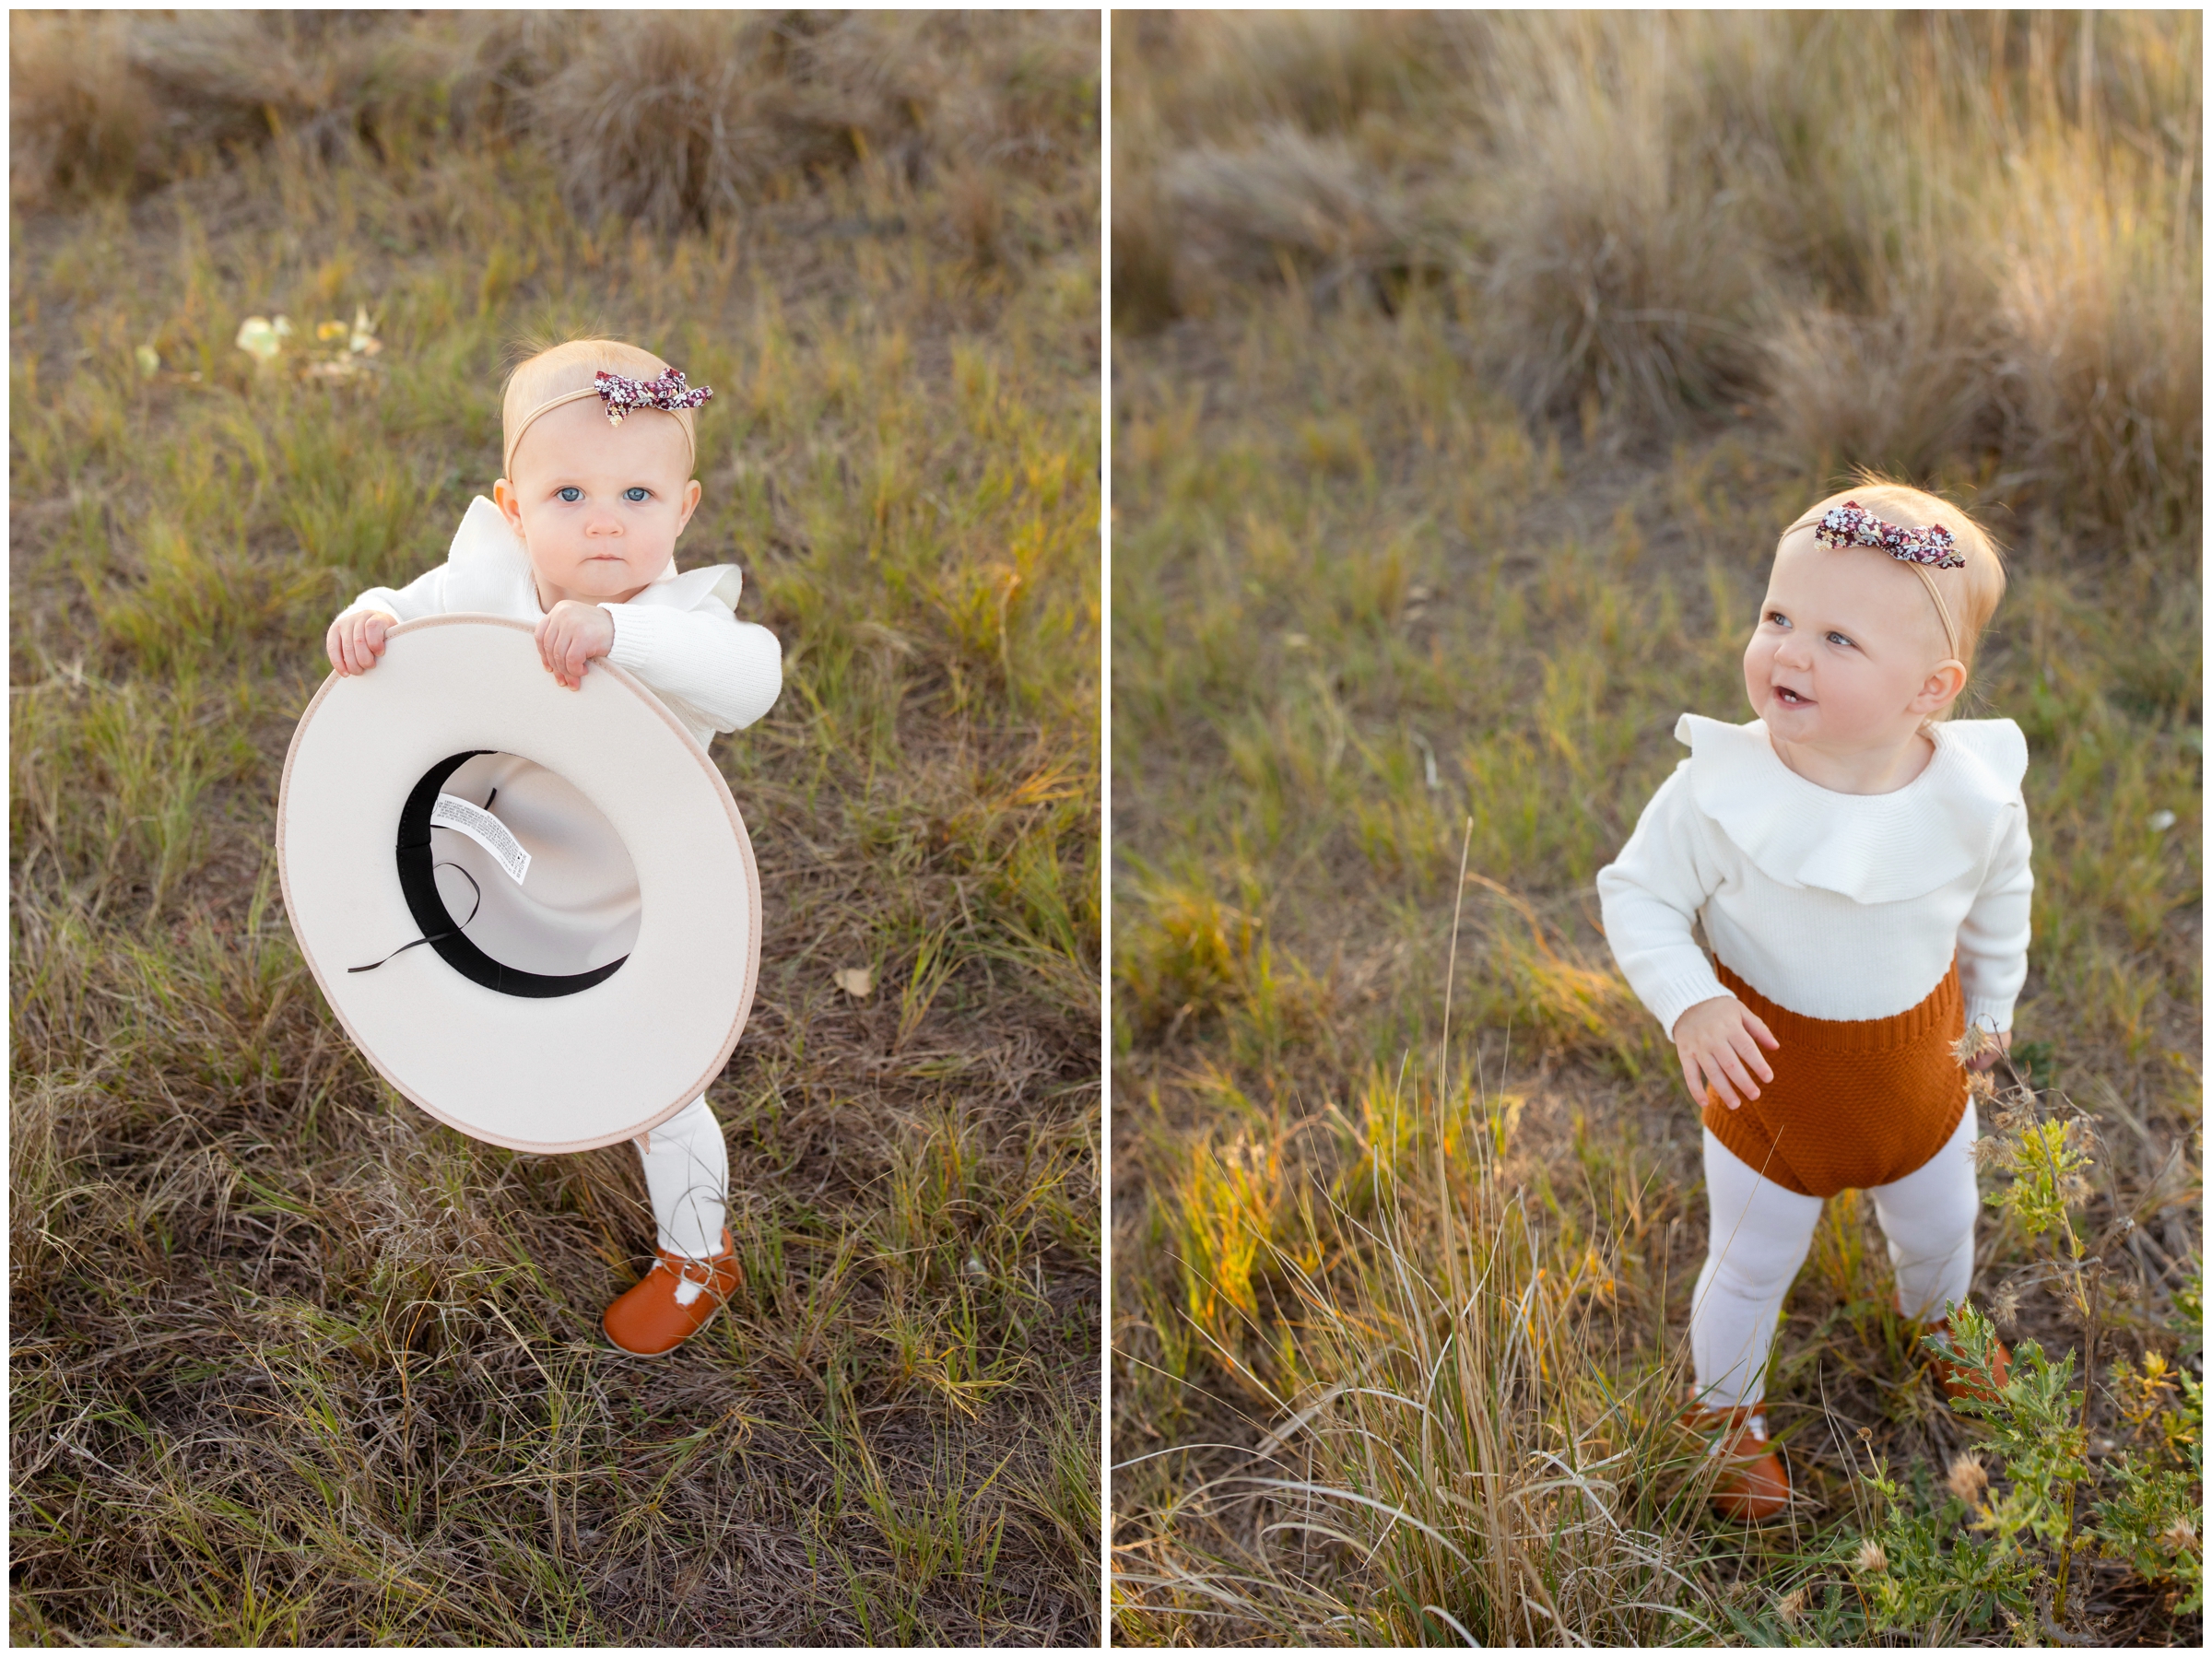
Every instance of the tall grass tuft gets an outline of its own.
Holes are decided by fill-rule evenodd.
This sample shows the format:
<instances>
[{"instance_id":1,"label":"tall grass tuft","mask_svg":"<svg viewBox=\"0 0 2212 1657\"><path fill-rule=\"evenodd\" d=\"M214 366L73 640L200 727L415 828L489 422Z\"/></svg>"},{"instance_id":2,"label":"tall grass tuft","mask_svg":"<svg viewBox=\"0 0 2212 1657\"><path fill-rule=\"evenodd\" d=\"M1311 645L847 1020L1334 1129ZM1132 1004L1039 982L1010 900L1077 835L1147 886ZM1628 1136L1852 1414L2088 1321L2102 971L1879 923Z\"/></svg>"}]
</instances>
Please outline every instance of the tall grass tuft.
<instances>
[{"instance_id":1,"label":"tall grass tuft","mask_svg":"<svg viewBox=\"0 0 2212 1657\"><path fill-rule=\"evenodd\" d=\"M910 185L955 177L987 202L1006 194L1001 170L1023 180L1092 161L1080 136L1096 54L1064 36L985 27L950 14L616 12L547 18L526 13L181 12L172 16L18 14L11 20L11 194L26 206L83 198L88 191L142 192L205 169L213 158L288 140L329 159L359 148L383 159L421 158L455 136L538 145L559 169L568 206L587 225L615 218L668 233L729 220L747 206L810 190L871 161Z\"/></svg>"},{"instance_id":2,"label":"tall grass tuft","mask_svg":"<svg viewBox=\"0 0 2212 1657\"><path fill-rule=\"evenodd\" d=\"M1124 320L1147 325L1285 276L1393 307L1407 284L1442 283L1475 361L1532 412L1593 421L1605 410L1630 434L1668 439L1755 405L1792 456L1835 469L1865 463L1924 475L1951 461L1996 465L2012 491L2110 539L2167 536L2201 500L2201 182L2195 73L2202 31L2187 15L1526 14L1360 22L1195 15L1116 31L1130 91L1117 122L1116 277Z\"/></svg>"},{"instance_id":3,"label":"tall grass tuft","mask_svg":"<svg viewBox=\"0 0 2212 1657\"><path fill-rule=\"evenodd\" d=\"M108 16L88 25L50 14L17 13L10 18L10 189L13 201L34 202L54 195L130 187L159 165L151 154L153 124L128 63L122 18Z\"/></svg>"},{"instance_id":4,"label":"tall grass tuft","mask_svg":"<svg viewBox=\"0 0 2212 1657\"><path fill-rule=\"evenodd\" d=\"M585 221L640 220L665 229L706 223L777 187L789 189L820 170L843 170L871 153L890 151L914 133L916 113L937 88L915 31L830 14L760 14L749 18L707 12L643 12L611 16L594 41L532 92L529 117L563 169L571 207Z\"/></svg>"},{"instance_id":5,"label":"tall grass tuft","mask_svg":"<svg viewBox=\"0 0 2212 1657\"><path fill-rule=\"evenodd\" d=\"M1619 1213L1558 1224L1508 1159L1516 1111L1472 1088L1400 1074L1352 1134L1356 1159L1329 1189L1302 1158L1255 1189L1253 1165L1233 1158L1189 1188L1243 1196L1208 1207L1209 1235L1175 1238L1194 1293L1186 1317L1272 1420L1238 1464L1179 1494L1175 1532L1126 1545L1117 1569L1117 1616L1149 1640L1642 1645L1701 1642L1724 1626L1697 1511L1715 1473L1675 1425L1681 1362L1657 1363L1619 1343L1620 1232L1637 1228Z\"/></svg>"}]
</instances>

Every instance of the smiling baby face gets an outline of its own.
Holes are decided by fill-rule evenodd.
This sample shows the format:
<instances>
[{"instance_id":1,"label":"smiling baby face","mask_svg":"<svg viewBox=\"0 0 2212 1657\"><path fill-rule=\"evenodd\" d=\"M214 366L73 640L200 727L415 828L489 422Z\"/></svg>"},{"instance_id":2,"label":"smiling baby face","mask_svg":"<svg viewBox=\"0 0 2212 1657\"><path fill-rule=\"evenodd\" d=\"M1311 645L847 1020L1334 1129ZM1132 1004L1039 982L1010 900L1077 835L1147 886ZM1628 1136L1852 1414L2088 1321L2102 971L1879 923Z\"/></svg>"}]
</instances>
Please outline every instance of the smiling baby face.
<instances>
[{"instance_id":1,"label":"smiling baby face","mask_svg":"<svg viewBox=\"0 0 2212 1657\"><path fill-rule=\"evenodd\" d=\"M1744 656L1745 687L1753 710L1776 739L1847 751L1901 742L1924 720L1948 706L1964 684L1964 668L1950 658L1934 603L1912 570L1877 548L1822 546L1806 525L1785 537L1779 547L1755 632ZM1954 571L1936 571L1938 582Z\"/></svg>"},{"instance_id":2,"label":"smiling baby face","mask_svg":"<svg viewBox=\"0 0 2212 1657\"><path fill-rule=\"evenodd\" d=\"M531 422L515 445L508 476L494 487L497 503L526 546L545 609L566 598L589 603L623 601L640 592L671 565L677 542L700 499L700 485L689 476L691 450L675 417L655 409L633 410L618 425L609 425L602 401L592 396L553 408Z\"/></svg>"}]
</instances>

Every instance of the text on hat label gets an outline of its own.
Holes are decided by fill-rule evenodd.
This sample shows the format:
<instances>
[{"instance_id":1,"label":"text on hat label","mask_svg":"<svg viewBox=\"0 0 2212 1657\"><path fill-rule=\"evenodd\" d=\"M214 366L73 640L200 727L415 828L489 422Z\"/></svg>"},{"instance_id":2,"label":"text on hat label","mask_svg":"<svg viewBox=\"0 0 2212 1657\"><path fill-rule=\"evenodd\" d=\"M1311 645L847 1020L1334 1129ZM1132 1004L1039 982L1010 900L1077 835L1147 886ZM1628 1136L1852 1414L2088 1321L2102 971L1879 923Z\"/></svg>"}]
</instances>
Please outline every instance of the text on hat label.
<instances>
[{"instance_id":1,"label":"text on hat label","mask_svg":"<svg viewBox=\"0 0 2212 1657\"><path fill-rule=\"evenodd\" d=\"M451 828L466 836L488 851L510 877L519 885L524 880L532 856L500 820L488 811L453 794L440 793L430 815L430 826Z\"/></svg>"}]
</instances>

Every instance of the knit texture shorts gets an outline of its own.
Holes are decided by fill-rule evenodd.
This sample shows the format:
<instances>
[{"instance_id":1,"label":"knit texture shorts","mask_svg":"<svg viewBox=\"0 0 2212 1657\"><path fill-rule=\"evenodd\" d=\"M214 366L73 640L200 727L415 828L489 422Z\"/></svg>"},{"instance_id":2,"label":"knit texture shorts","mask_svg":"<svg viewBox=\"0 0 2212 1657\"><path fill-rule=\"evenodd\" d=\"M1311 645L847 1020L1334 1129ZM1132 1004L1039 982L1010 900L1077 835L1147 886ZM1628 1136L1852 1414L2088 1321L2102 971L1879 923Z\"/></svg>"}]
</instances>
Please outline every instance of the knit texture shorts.
<instances>
[{"instance_id":1,"label":"knit texture shorts","mask_svg":"<svg viewBox=\"0 0 2212 1657\"><path fill-rule=\"evenodd\" d=\"M1943 980L1921 1004L1888 1018L1825 1021L1788 1011L1762 996L1716 959L1722 983L1764 1022L1781 1046L1765 1055L1775 1079L1735 1111L1708 1094L1702 1122L1731 1152L1766 1178L1798 1194L1825 1198L1842 1191L1885 1186L1922 1168L1945 1145L1962 1118L1968 1096L1968 1075L1954 1051L1964 1031L1963 997L1955 959Z\"/></svg>"}]
</instances>

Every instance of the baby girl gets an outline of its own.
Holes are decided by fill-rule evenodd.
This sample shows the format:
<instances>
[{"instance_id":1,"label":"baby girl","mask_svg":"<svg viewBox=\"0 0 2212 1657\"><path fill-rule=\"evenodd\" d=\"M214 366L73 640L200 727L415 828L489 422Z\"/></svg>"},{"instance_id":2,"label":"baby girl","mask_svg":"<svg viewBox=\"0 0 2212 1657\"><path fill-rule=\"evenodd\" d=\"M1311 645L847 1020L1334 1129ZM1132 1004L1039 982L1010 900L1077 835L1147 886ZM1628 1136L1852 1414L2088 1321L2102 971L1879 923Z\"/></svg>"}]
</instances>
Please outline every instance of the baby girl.
<instances>
[{"instance_id":1,"label":"baby girl","mask_svg":"<svg viewBox=\"0 0 2212 1657\"><path fill-rule=\"evenodd\" d=\"M674 546L699 503L693 410L711 396L649 352L608 339L577 339L535 354L513 370L503 394L504 472L490 501L472 501L443 563L399 590L371 588L338 615L325 638L329 660L341 676L372 670L396 622L445 613L495 614L532 622L543 666L564 687L579 687L591 662L603 658L637 675L700 743L754 723L771 708L782 688L781 646L768 629L735 618L741 572L724 565L677 574ZM704 1326L736 1285L736 1263L725 1221L728 1159L721 1131L703 1097L638 1140L658 1228L658 1259L645 1278L606 1308L603 1326L618 1347L643 1355L667 1352Z\"/></svg>"},{"instance_id":2,"label":"baby girl","mask_svg":"<svg viewBox=\"0 0 2212 1657\"><path fill-rule=\"evenodd\" d=\"M1850 1188L1868 1191L1886 1237L1902 1314L1938 1330L1966 1296L1973 1268L1975 1110L1959 1054L1969 1024L1986 1033L1974 1069L2009 1049L2013 1005L2025 979L2032 877L2021 782L2028 758L2023 734L2010 720L1948 721L2006 582L1995 547L1971 517L1933 494L1870 479L1810 509L1782 535L1743 671L1754 721L1739 726L1685 713L1675 734L1690 751L1648 804L1618 859L1597 876L1607 940L1631 987L1673 1039L1691 1094L1701 1100L1711 1240L1689 1314L1696 1393L1688 1418L1727 1460L1713 1501L1729 1517L1766 1519L1787 1506L1787 1476L1766 1441L1761 1396L1783 1299L1806 1256L1825 1198ZM1954 1398L1969 1387L1941 1361L1936 1371ZM1711 959L1692 935L1701 919Z\"/></svg>"}]
</instances>

